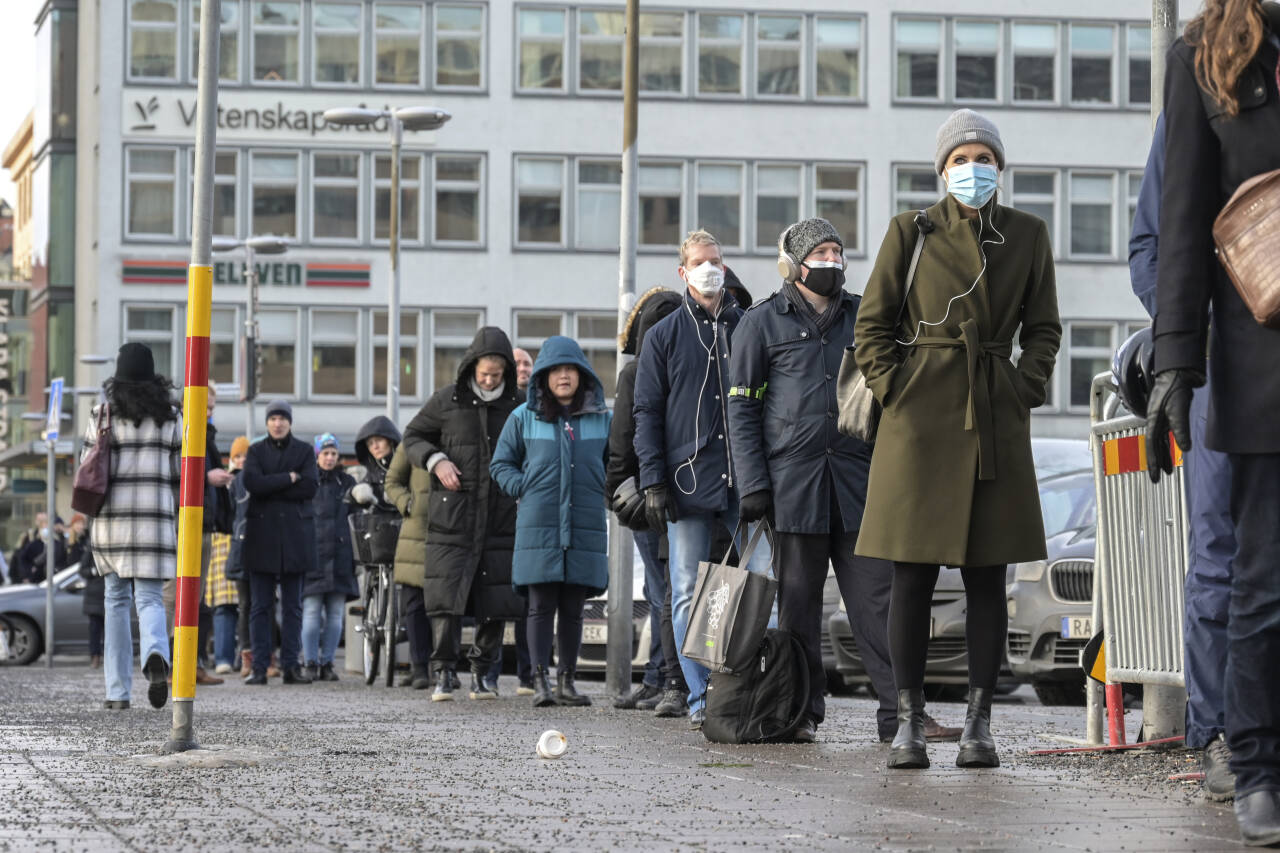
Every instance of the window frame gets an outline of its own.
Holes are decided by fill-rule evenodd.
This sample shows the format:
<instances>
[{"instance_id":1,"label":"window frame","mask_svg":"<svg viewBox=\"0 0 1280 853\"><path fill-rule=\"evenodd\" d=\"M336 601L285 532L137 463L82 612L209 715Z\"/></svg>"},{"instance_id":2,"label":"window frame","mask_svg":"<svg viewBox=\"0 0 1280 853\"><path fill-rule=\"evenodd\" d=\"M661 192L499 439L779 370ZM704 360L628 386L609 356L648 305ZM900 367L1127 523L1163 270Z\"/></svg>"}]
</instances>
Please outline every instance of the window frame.
<instances>
[{"instance_id":1,"label":"window frame","mask_svg":"<svg viewBox=\"0 0 1280 853\"><path fill-rule=\"evenodd\" d=\"M306 32L311 29L309 20L310 16L309 3L305 5L297 0L248 0L249 15L247 21L250 42L248 46L248 78L245 82L252 87L302 89L310 82L305 78L311 62L308 53L310 39L306 38ZM256 61L257 35L259 31L277 34L293 33L297 41L297 50L298 80L265 80L256 77ZM259 2L271 2L297 4L299 9L299 22L296 28L269 24L258 25L254 19L254 5Z\"/></svg>"},{"instance_id":2,"label":"window frame","mask_svg":"<svg viewBox=\"0 0 1280 853\"><path fill-rule=\"evenodd\" d=\"M489 8L487 3L465 2L457 2L450 0L450 2L433 2L429 3L430 17L430 56L427 60L429 72L429 82L426 87L430 91L476 93L486 92L488 88L488 60ZM438 60L438 51L440 31L438 25L439 10L442 6L474 8L481 12L481 21L479 34L476 38L479 43L479 83L474 86L443 84L438 82L439 65ZM452 38L460 40L471 40L471 36L458 35L459 31L449 31Z\"/></svg>"},{"instance_id":3,"label":"window frame","mask_svg":"<svg viewBox=\"0 0 1280 853\"><path fill-rule=\"evenodd\" d=\"M513 4L514 17L513 36L513 90L519 95L549 96L566 95L576 90L577 62L576 43L571 47L571 30L576 22L576 15L570 15L571 7L565 5L545 6L523 3ZM557 12L561 13L562 31L558 40L562 59L561 86L557 88L543 87L529 88L521 86L521 49L524 42L529 41L549 44L557 41L554 37L541 35L525 36L520 33L520 16L523 11L536 12Z\"/></svg>"},{"instance_id":4,"label":"window frame","mask_svg":"<svg viewBox=\"0 0 1280 853\"><path fill-rule=\"evenodd\" d=\"M420 3L406 2L402 0L376 0L372 5L369 26L371 55L370 60L370 86L377 90L420 92L429 88L426 84L429 63L427 56L428 8ZM408 7L418 9L421 15L417 33L418 47L418 80L413 83L396 83L379 81L378 76L379 34L407 36L410 31L378 27L378 6L391 6Z\"/></svg>"},{"instance_id":5,"label":"window frame","mask_svg":"<svg viewBox=\"0 0 1280 853\"><path fill-rule=\"evenodd\" d=\"M1064 21L1055 19L1012 18L1007 20L1006 35L1009 47L1006 63L1008 72L1007 84L1002 92L1006 97L1006 103L1012 106L1039 108L1062 108L1064 92L1063 57ZM1053 89L1052 98L1045 100L1031 100L1019 98L1017 92L1016 60L1020 56L1042 57L1048 56L1052 59L1053 75ZM1019 26L1053 26L1054 32L1052 52L1047 53L1041 49L1027 49L1019 50L1016 44L1016 31Z\"/></svg>"},{"instance_id":6,"label":"window frame","mask_svg":"<svg viewBox=\"0 0 1280 853\"><path fill-rule=\"evenodd\" d=\"M1117 322L1109 320L1087 319L1076 319L1063 322L1064 334L1066 370L1064 371L1066 388L1065 405L1059 408L1071 414L1088 413L1090 402L1086 399L1083 404L1076 404L1072 399L1072 380L1073 364L1076 359L1101 359L1109 363L1116 348ZM1072 341L1073 333L1078 328L1107 329L1111 344L1107 347L1091 347L1085 346L1077 347Z\"/></svg>"},{"instance_id":7,"label":"window frame","mask_svg":"<svg viewBox=\"0 0 1280 853\"><path fill-rule=\"evenodd\" d=\"M1114 169L1088 168L1068 168L1063 171L1066 183L1064 195L1067 220L1065 224L1065 239L1063 249L1065 258L1077 262L1114 262L1118 256L1118 248L1122 242L1127 243L1118 239L1119 219L1119 208L1118 197L1121 171ZM1072 247L1072 239L1074 228L1074 178L1078 177L1105 177L1111 181L1111 190L1109 202L1110 212L1109 234L1111 246L1110 252L1105 254L1085 253L1076 253Z\"/></svg>"},{"instance_id":8,"label":"window frame","mask_svg":"<svg viewBox=\"0 0 1280 853\"><path fill-rule=\"evenodd\" d=\"M171 303L126 300L121 302L121 327L120 338L122 343L139 342L148 345L153 342L163 342L168 344L170 352L170 363L166 366L156 362L155 367L156 372L171 379L179 375L175 370L179 349L177 342L183 314L182 306ZM132 310L147 311L166 311L170 317L170 329L166 332L159 330L130 330L129 325L129 317Z\"/></svg>"},{"instance_id":9,"label":"window frame","mask_svg":"<svg viewBox=\"0 0 1280 853\"><path fill-rule=\"evenodd\" d=\"M704 166L737 168L739 175L738 200L738 212L739 222L736 242L725 241L722 234L711 232L721 243L722 249L742 254L746 252L745 231L747 227L749 214L748 198L749 194L747 160L721 160L696 158L691 161L692 165L691 177L692 187L689 209L689 220L691 227L704 228L701 209L701 198L703 194L698 180ZM709 192L705 195L723 195Z\"/></svg>"},{"instance_id":10,"label":"window frame","mask_svg":"<svg viewBox=\"0 0 1280 853\"><path fill-rule=\"evenodd\" d=\"M1131 97L1132 71L1132 62L1135 56L1130 43L1130 32L1136 29L1144 29L1148 30L1147 49L1136 54L1138 59L1145 59L1148 64L1148 77L1151 78L1153 73L1153 52L1151 46L1151 27L1149 23L1141 23L1134 21L1127 21L1123 23L1121 40L1123 47L1122 70L1120 87L1123 93L1123 104L1130 109L1150 110L1151 104L1151 95L1149 90L1146 101L1134 101Z\"/></svg>"},{"instance_id":11,"label":"window frame","mask_svg":"<svg viewBox=\"0 0 1280 853\"><path fill-rule=\"evenodd\" d=\"M255 311L255 322L257 326L258 337L255 341L260 351L263 346L289 345L293 347L294 359L292 383L293 391L289 393L267 390L263 388L258 389L259 396L269 396L289 400L309 399L304 396L301 390L303 385L301 375L304 348L300 333L300 307L296 305L280 304L258 305ZM293 319L293 336L286 340L265 335L262 330L262 319L264 314L290 314ZM309 340L305 349L306 357L310 356ZM310 382L308 377L308 394Z\"/></svg>"},{"instance_id":12,"label":"window frame","mask_svg":"<svg viewBox=\"0 0 1280 853\"><path fill-rule=\"evenodd\" d=\"M1064 257L1062 237L1063 223L1063 170L1058 167L1037 167L1028 165L1009 168L1007 173L1009 205L1019 210L1018 199L1022 198L1033 204L1045 204L1046 199L1043 193L1016 193L1016 176L1021 173L1050 176L1053 182L1052 196L1046 201L1052 206L1054 219L1052 223L1047 223L1053 256L1058 259Z\"/></svg>"},{"instance_id":13,"label":"window frame","mask_svg":"<svg viewBox=\"0 0 1280 853\"><path fill-rule=\"evenodd\" d=\"M333 245L344 246L356 246L365 245L362 223L364 217L366 153L357 150L319 149L312 148L306 151L307 170L305 182L307 188L308 210L306 229L310 243L319 246ZM356 232L354 237L335 237L321 236L316 233L317 190L329 188L338 189L350 189L353 185L356 191L356 210L353 218ZM354 157L358 173L354 179L346 178L320 177L315 173L318 157Z\"/></svg>"},{"instance_id":14,"label":"window frame","mask_svg":"<svg viewBox=\"0 0 1280 853\"><path fill-rule=\"evenodd\" d=\"M439 151L428 157L430 190L431 205L429 212L424 210L428 230L423 232L433 248L452 248L471 249L484 248L487 244L487 214L486 196L487 174L487 155L481 152L449 152ZM442 188L447 189L470 189L473 182L477 200L476 212L477 220L477 239L472 241L438 239L436 230L438 215L438 195ZM437 177L437 163L442 159L475 159L478 164L477 181L440 181Z\"/></svg>"},{"instance_id":15,"label":"window frame","mask_svg":"<svg viewBox=\"0 0 1280 853\"><path fill-rule=\"evenodd\" d=\"M637 83L637 95L660 100L686 99L690 90L690 69L689 54L692 41L689 29L690 16L687 10L663 7L640 12L641 30L639 37L639 48L642 59L645 51L646 43L650 45L670 46L675 40L673 36L646 36L643 31L644 17L657 15L679 17L681 26L681 34L678 41L678 54L680 65L680 86L674 90L652 89L645 88L643 84L643 69ZM626 59L624 43L623 64L624 75Z\"/></svg>"},{"instance_id":16,"label":"window frame","mask_svg":"<svg viewBox=\"0 0 1280 853\"><path fill-rule=\"evenodd\" d=\"M803 216L806 209L805 189L807 184L805 162L796 160L752 160L750 193L751 197L751 207L752 253L757 254L777 253L779 235L772 238L768 245L758 243L760 199L761 195L759 173L762 167L790 167L798 169L798 179L796 189L797 217ZM770 197L783 197L771 194Z\"/></svg>"},{"instance_id":17,"label":"window frame","mask_svg":"<svg viewBox=\"0 0 1280 853\"><path fill-rule=\"evenodd\" d=\"M146 85L165 84L175 84L181 81L186 58L182 43L182 22L187 4L182 0L172 0L175 13L174 23L146 21L135 21L133 17L133 0L125 0L124 5L126 47L123 53L124 77L126 82ZM172 30L174 43L174 75L169 77L138 76L132 73L133 47L135 29L157 32Z\"/></svg>"},{"instance_id":18,"label":"window frame","mask_svg":"<svg viewBox=\"0 0 1280 853\"><path fill-rule=\"evenodd\" d=\"M866 14L814 12L808 16L812 31L808 53L808 63L811 67L809 78L812 82L812 98L814 102L839 104L843 103L854 104L867 103L867 83L866 79L868 22ZM856 92L853 96L833 95L823 95L818 92L818 56L820 48L818 33L819 26L822 20L843 21L857 21L859 31L856 68L858 86Z\"/></svg>"},{"instance_id":19,"label":"window frame","mask_svg":"<svg viewBox=\"0 0 1280 853\"><path fill-rule=\"evenodd\" d=\"M810 15L804 12L776 11L750 13L752 24L750 34L751 48L750 57L751 83L750 92L753 99L766 102L796 103L806 101L809 87L806 72L809 58L810 42L808 35ZM760 89L760 50L762 42L760 35L761 20L765 18L795 18L800 18L799 39L796 49L797 90L795 95L762 93ZM787 44L784 42L765 42L765 44Z\"/></svg>"},{"instance_id":20,"label":"window frame","mask_svg":"<svg viewBox=\"0 0 1280 853\"><path fill-rule=\"evenodd\" d=\"M302 208L304 181L304 150L296 148L270 148L252 147L248 149L249 163L247 172L249 193L246 200L247 206L247 231L255 235L267 235L273 233L256 228L254 217L254 191L260 187L286 186L283 182L277 182L266 179L258 180L253 177L253 161L256 156L280 156L290 154L294 155L297 169L294 187L295 191L295 233L290 235L273 235L300 241L302 234L309 233L309 224Z\"/></svg>"},{"instance_id":21,"label":"window frame","mask_svg":"<svg viewBox=\"0 0 1280 853\"><path fill-rule=\"evenodd\" d=\"M949 78L946 88L949 103L993 106L1005 103L1005 67L1011 52L1006 52L1006 40L1011 37L1012 28L1006 25L1006 18L954 16L948 21L945 53L947 57L947 67L942 73ZM957 93L959 78L957 63L962 56L989 56L994 58L995 75L992 98L961 98ZM958 24L977 24L994 25L996 29L996 39L994 51L969 49L961 51L957 43L956 29Z\"/></svg>"},{"instance_id":22,"label":"window frame","mask_svg":"<svg viewBox=\"0 0 1280 853\"><path fill-rule=\"evenodd\" d=\"M423 396L427 397L439 390L435 383L436 361L437 348L441 346L465 350L473 341L475 331L466 336L442 335L437 332L437 321L440 316L476 314L476 330L486 325L487 311L484 307L450 306L446 308L431 308L425 312L429 328L425 355L427 366L424 381L429 376L430 386L422 389ZM456 377L450 377L449 382L455 381Z\"/></svg>"},{"instance_id":23,"label":"window frame","mask_svg":"<svg viewBox=\"0 0 1280 853\"><path fill-rule=\"evenodd\" d=\"M890 36L892 47L891 86L891 102L907 104L941 104L945 102L948 85L946 80L948 63L947 34L949 18L946 16L906 14L892 16ZM932 97L924 96L899 95L900 78L898 57L901 49L898 37L898 25L904 22L923 22L936 23L938 27L938 34L936 87L937 95Z\"/></svg>"},{"instance_id":24,"label":"window frame","mask_svg":"<svg viewBox=\"0 0 1280 853\"><path fill-rule=\"evenodd\" d=\"M546 338L536 338L526 335L521 335L519 322L521 315L525 315L548 318L554 316L559 318L559 330L556 334L564 335L567 325L571 322L568 310L543 307L512 307L511 312L511 324L513 348L540 350Z\"/></svg>"},{"instance_id":25,"label":"window frame","mask_svg":"<svg viewBox=\"0 0 1280 853\"><path fill-rule=\"evenodd\" d=\"M240 342L244 337L243 320L244 304L235 302L214 302L211 307L210 330L210 355L209 378L212 383L216 381L213 375L213 355L215 345L219 343L232 343L232 358L231 367L233 379L230 383L218 383L220 389L230 385L239 386L239 381L242 357ZM220 311L229 311L232 315L232 331L230 336L215 331L212 315Z\"/></svg>"},{"instance_id":26,"label":"window frame","mask_svg":"<svg viewBox=\"0 0 1280 853\"><path fill-rule=\"evenodd\" d=\"M562 251L568 249L571 226L568 208L569 186L569 165L575 158L561 154L527 154L515 153L513 157L513 199L511 220L512 236L511 244L513 249L541 251ZM560 213L560 234L558 242L528 242L520 240L520 227L519 220L522 189L520 174L520 163L526 161L558 161L561 173L558 197ZM534 187L529 191L532 196L550 198L549 188L543 187Z\"/></svg>"},{"instance_id":27,"label":"window frame","mask_svg":"<svg viewBox=\"0 0 1280 853\"><path fill-rule=\"evenodd\" d=\"M402 327L400 331L399 344L402 350L406 348L406 341L411 339L414 353L411 363L418 374L416 394L399 394L401 400L412 402L424 400L426 396L424 385L424 374L422 373L425 312L417 307L402 307L400 311L401 325L406 317L413 316L417 324L417 334L407 338ZM379 378L377 368L376 351L379 346L386 348L388 343L388 333L376 333L376 316L380 314L385 316L388 312L386 307L371 309L368 313L368 341L367 394L365 399L372 402L385 402L387 393L377 393L376 386ZM385 382L385 371L382 380Z\"/></svg>"},{"instance_id":28,"label":"window frame","mask_svg":"<svg viewBox=\"0 0 1280 853\"><path fill-rule=\"evenodd\" d=\"M842 253L846 259L866 257L867 251L863 235L866 230L866 190L867 170L865 161L814 161L807 170L807 188L810 199L809 211L816 217L819 198L827 198L853 200L856 206L857 232L853 237L853 246L850 248L850 235L846 233L840 234L845 242ZM853 169L857 174L857 190L837 189L820 189L818 185L818 170L825 167L847 169Z\"/></svg>"},{"instance_id":29,"label":"window frame","mask_svg":"<svg viewBox=\"0 0 1280 853\"><path fill-rule=\"evenodd\" d=\"M313 306L306 311L307 325L306 354L307 376L306 399L314 401L358 401L363 399L362 376L365 370L362 356L367 351L371 356L373 348L365 346L361 319L362 310L356 306L351 308L340 305ZM314 362L317 345L344 346L351 343L355 359L353 374L354 389L352 394L338 394L317 392ZM316 318L322 314L335 314L350 315L353 319L353 337L349 340L327 335L316 335Z\"/></svg>"},{"instance_id":30,"label":"window frame","mask_svg":"<svg viewBox=\"0 0 1280 853\"><path fill-rule=\"evenodd\" d=\"M242 172L242 148L217 148L215 152L215 159L213 179L215 187L231 185L234 190L234 232L229 235L221 235L210 225L214 236L227 236L239 239L244 232L243 199L241 178ZM185 184L187 193L184 197L184 209L191 209L194 203L195 159L195 147L186 148L188 155L186 162L187 173ZM231 155L235 162L235 173L230 178L218 174L216 160L218 156Z\"/></svg>"},{"instance_id":31,"label":"window frame","mask_svg":"<svg viewBox=\"0 0 1280 853\"><path fill-rule=\"evenodd\" d=\"M613 195L621 206L621 176L622 162L620 158L600 157L586 155L573 158L573 201L575 214L573 218L573 248L583 251L618 251L618 235L616 231L605 244L586 243L582 231L582 223L588 219L581 213L584 208L581 195L585 186L588 192ZM580 171L584 165L599 165L619 168L619 180L617 184L610 184L595 182L583 182ZM637 211L637 230L639 220Z\"/></svg>"},{"instance_id":32,"label":"window frame","mask_svg":"<svg viewBox=\"0 0 1280 853\"><path fill-rule=\"evenodd\" d=\"M237 76L233 78L222 77L220 68L219 79L220 87L224 85L238 87L244 84L244 49L245 11L251 8L252 0L234 0L237 4L237 21L233 26L220 25L219 32L221 49L221 39L229 32L234 33L236 40L236 52L235 63ZM200 35L200 19L196 9L198 0L188 0L184 4L192 48L187 62L188 80L193 84L198 83L198 43ZM221 0L221 9L226 9L228 0ZM220 52L220 65L226 55Z\"/></svg>"},{"instance_id":33,"label":"window frame","mask_svg":"<svg viewBox=\"0 0 1280 853\"><path fill-rule=\"evenodd\" d=\"M308 82L312 88L327 90L361 90L367 88L366 71L368 60L366 48L367 12L370 4L352 0L312 0L306 4L306 12L302 26L308 31L309 75ZM352 35L352 30L337 28L321 28L316 25L316 2L330 3L335 5L354 6L358 11L358 25L354 32L357 44L357 80L353 83L344 82L320 81L317 64L320 52L317 41L321 35Z\"/></svg>"},{"instance_id":34,"label":"window frame","mask_svg":"<svg viewBox=\"0 0 1280 853\"><path fill-rule=\"evenodd\" d=\"M1066 24L1066 49L1065 86L1067 90L1066 101L1067 105L1074 109L1095 110L1115 109L1120 106L1120 75L1119 71L1120 55L1119 35L1121 28L1117 21L1100 21L1068 20ZM1110 52L1105 54L1110 64L1110 100L1096 102L1078 101L1074 90L1073 73L1073 63L1078 55L1086 59L1102 58L1104 54L1100 51L1076 51L1072 44L1072 34L1077 27L1100 28L1110 28L1112 41Z\"/></svg>"},{"instance_id":35,"label":"window frame","mask_svg":"<svg viewBox=\"0 0 1280 853\"><path fill-rule=\"evenodd\" d=\"M124 187L123 200L122 237L126 241L179 242L182 231L181 211L183 195L180 191L180 184L183 180L181 148L175 145L144 145L127 144L123 146L124 159L123 177ZM148 232L134 232L130 230L130 219L132 195L132 185L135 178L154 182L167 177L172 183L172 228L170 233ZM134 151L165 152L172 154L173 170L170 175L144 172L136 173L132 170L130 154Z\"/></svg>"},{"instance_id":36,"label":"window frame","mask_svg":"<svg viewBox=\"0 0 1280 853\"><path fill-rule=\"evenodd\" d=\"M616 382L621 363L617 361L617 333L607 338L586 337L580 334L579 323L581 319L588 318L602 319L607 318L611 319L616 327L617 319L616 312L586 309L569 311L568 324L574 339L579 344L590 365L592 352L610 352L615 357L615 367L612 376L600 376L601 383L605 392L606 404L611 405L616 396ZM608 393L610 384L613 388L613 394Z\"/></svg>"},{"instance_id":37,"label":"window frame","mask_svg":"<svg viewBox=\"0 0 1280 853\"><path fill-rule=\"evenodd\" d=\"M403 200L401 206L401 247L426 247L425 201L427 186L426 169L432 168L430 156L418 151L401 151L401 192L403 196L408 186L416 189L418 195L417 238L406 238L403 234L404 217ZM391 152L375 150L370 153L370 195L368 201L368 245L380 247L390 246L390 224L388 220L388 237L377 237L377 199L379 191L386 190L390 198L391 178L377 178L377 167L380 160L385 160L390 166ZM403 175L403 162L411 160L418 160L418 178L406 180Z\"/></svg>"},{"instance_id":38,"label":"window frame","mask_svg":"<svg viewBox=\"0 0 1280 853\"><path fill-rule=\"evenodd\" d=\"M745 11L696 9L692 17L693 29L689 40L695 65L689 70L692 96L697 99L744 101L748 99L747 75L748 71L748 43L752 27L753 16ZM738 47L739 71L738 78L739 90L736 94L731 92L701 92L701 73L700 75L703 41L709 42L711 47L725 47L733 44L734 40L719 38L703 39L700 30L701 19L704 14L719 17L738 17L742 23L741 37L735 41Z\"/></svg>"},{"instance_id":39,"label":"window frame","mask_svg":"<svg viewBox=\"0 0 1280 853\"><path fill-rule=\"evenodd\" d=\"M900 213L901 201L908 197L923 199L925 195L923 191L912 190L904 191L899 190L898 185L899 174L904 171L928 172L935 178L935 189L929 202L918 207L913 204L908 210L923 210L937 203L945 194L945 183L931 163L915 162L896 162L891 165L891 215L895 216Z\"/></svg>"},{"instance_id":40,"label":"window frame","mask_svg":"<svg viewBox=\"0 0 1280 853\"><path fill-rule=\"evenodd\" d=\"M666 244L651 244L643 242L644 223L643 202L646 195L652 198L672 198L669 190L646 190L642 180L643 170L647 167L676 167L679 171L678 189L675 196L679 206L676 246L678 246L686 232L686 224L688 216L688 181L687 158L646 158L639 161L636 176L637 207L636 214L637 242L637 251L669 251L672 247ZM616 251L617 246L609 247Z\"/></svg>"}]
</instances>

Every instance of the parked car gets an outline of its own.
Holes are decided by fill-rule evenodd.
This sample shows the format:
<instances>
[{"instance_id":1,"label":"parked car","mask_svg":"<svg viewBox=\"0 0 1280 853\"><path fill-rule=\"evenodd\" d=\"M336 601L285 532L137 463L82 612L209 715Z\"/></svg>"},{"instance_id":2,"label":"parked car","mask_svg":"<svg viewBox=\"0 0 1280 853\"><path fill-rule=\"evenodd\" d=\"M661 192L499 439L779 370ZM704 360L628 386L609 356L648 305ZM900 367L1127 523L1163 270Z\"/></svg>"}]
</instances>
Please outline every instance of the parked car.
<instances>
[{"instance_id":1,"label":"parked car","mask_svg":"<svg viewBox=\"0 0 1280 853\"><path fill-rule=\"evenodd\" d=\"M578 663L578 671L586 673L602 673L606 670L608 632L607 601L608 593L587 600L584 610L583 638ZM648 661L651 636L648 602L644 594L644 565L638 549L633 551L633 592L631 608L633 624L631 657L632 661L632 677L636 680L642 677L644 668Z\"/></svg>"},{"instance_id":2,"label":"parked car","mask_svg":"<svg viewBox=\"0 0 1280 853\"><path fill-rule=\"evenodd\" d=\"M0 588L0 612L10 625L7 631L7 657L0 662L13 665L27 665L38 659L45 649L47 581L36 584L21 584ZM79 574L79 564L62 569L54 575L54 653L88 655L89 622L82 609L85 580ZM138 635L134 616L134 637Z\"/></svg>"}]
</instances>

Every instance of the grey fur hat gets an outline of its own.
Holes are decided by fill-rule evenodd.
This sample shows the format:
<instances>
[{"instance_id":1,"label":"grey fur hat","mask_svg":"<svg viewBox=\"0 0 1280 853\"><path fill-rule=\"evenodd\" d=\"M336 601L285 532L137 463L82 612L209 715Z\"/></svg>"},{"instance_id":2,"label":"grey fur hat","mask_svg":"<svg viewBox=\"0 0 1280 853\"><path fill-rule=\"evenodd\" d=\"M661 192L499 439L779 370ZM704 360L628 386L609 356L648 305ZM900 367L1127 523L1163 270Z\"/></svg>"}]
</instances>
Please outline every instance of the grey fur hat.
<instances>
[{"instance_id":1,"label":"grey fur hat","mask_svg":"<svg viewBox=\"0 0 1280 853\"><path fill-rule=\"evenodd\" d=\"M825 218L810 218L796 223L787 230L783 244L784 250L794 258L797 263L801 263L814 248L824 242L833 241L839 244L843 251L844 246L843 239L833 225Z\"/></svg>"},{"instance_id":2,"label":"grey fur hat","mask_svg":"<svg viewBox=\"0 0 1280 853\"><path fill-rule=\"evenodd\" d=\"M970 109L959 109L952 113L938 129L936 142L935 165L938 174L942 174L947 160L954 149L967 143L981 143L987 145L996 154L997 166L1002 171L1005 167L1005 152L998 128L990 119Z\"/></svg>"}]
</instances>

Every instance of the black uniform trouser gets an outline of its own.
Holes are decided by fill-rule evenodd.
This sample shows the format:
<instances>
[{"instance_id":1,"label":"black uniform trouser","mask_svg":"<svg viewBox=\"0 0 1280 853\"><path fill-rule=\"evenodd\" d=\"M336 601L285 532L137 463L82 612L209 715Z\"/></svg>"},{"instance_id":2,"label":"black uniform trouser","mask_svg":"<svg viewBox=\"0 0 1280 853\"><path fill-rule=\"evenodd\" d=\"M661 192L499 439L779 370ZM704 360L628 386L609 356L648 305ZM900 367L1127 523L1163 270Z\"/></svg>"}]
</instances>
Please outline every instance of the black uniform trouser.
<instances>
[{"instance_id":1,"label":"black uniform trouser","mask_svg":"<svg viewBox=\"0 0 1280 853\"><path fill-rule=\"evenodd\" d=\"M461 654L461 631L462 615L436 614L429 619L432 637L431 665L437 671L447 668L457 670ZM500 656L505 623L503 619L477 619L473 642L467 653L467 659L473 672L487 674L494 661Z\"/></svg>"},{"instance_id":2,"label":"black uniform trouser","mask_svg":"<svg viewBox=\"0 0 1280 853\"><path fill-rule=\"evenodd\" d=\"M887 625L892 573L889 562L853 555L859 531L817 534L777 533L774 551L774 570L778 580L778 623L780 628L795 633L804 647L810 675L809 715L815 725L823 722L825 715L824 693L826 682L821 649L821 635L828 627L822 623L823 593L829 564L833 567L863 664L879 696L877 719L879 733L891 735L895 732L897 703L889 654Z\"/></svg>"}]
</instances>

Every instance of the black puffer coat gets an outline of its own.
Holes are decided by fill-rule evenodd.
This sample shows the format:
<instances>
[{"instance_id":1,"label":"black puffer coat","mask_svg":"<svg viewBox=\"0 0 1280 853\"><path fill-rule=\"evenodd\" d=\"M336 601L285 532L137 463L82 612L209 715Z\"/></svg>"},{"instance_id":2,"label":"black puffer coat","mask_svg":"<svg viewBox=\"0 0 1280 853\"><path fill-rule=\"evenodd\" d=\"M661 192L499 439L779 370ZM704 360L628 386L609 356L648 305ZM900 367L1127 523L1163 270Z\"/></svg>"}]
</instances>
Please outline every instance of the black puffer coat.
<instances>
[{"instance_id":1,"label":"black puffer coat","mask_svg":"<svg viewBox=\"0 0 1280 853\"><path fill-rule=\"evenodd\" d=\"M316 535L316 561L307 571L303 589L303 596L343 593L349 601L359 597L359 588L356 581L350 529L347 518L349 508L344 498L355 483L354 478L338 467L331 471L320 469L318 487L313 500Z\"/></svg>"},{"instance_id":2,"label":"black puffer coat","mask_svg":"<svg viewBox=\"0 0 1280 853\"><path fill-rule=\"evenodd\" d=\"M414 467L425 468L441 453L460 470L461 491L450 491L432 474L423 590L428 614L473 615L482 618L521 618L524 604L513 590L511 572L516 520L516 503L489 478L489 462L508 416L526 397L518 390L512 348L505 332L495 327L481 328L460 364L457 382L437 391L405 429L404 448ZM502 393L492 402L481 401L471 388L477 362L484 356L500 356L506 363Z\"/></svg>"}]
</instances>

